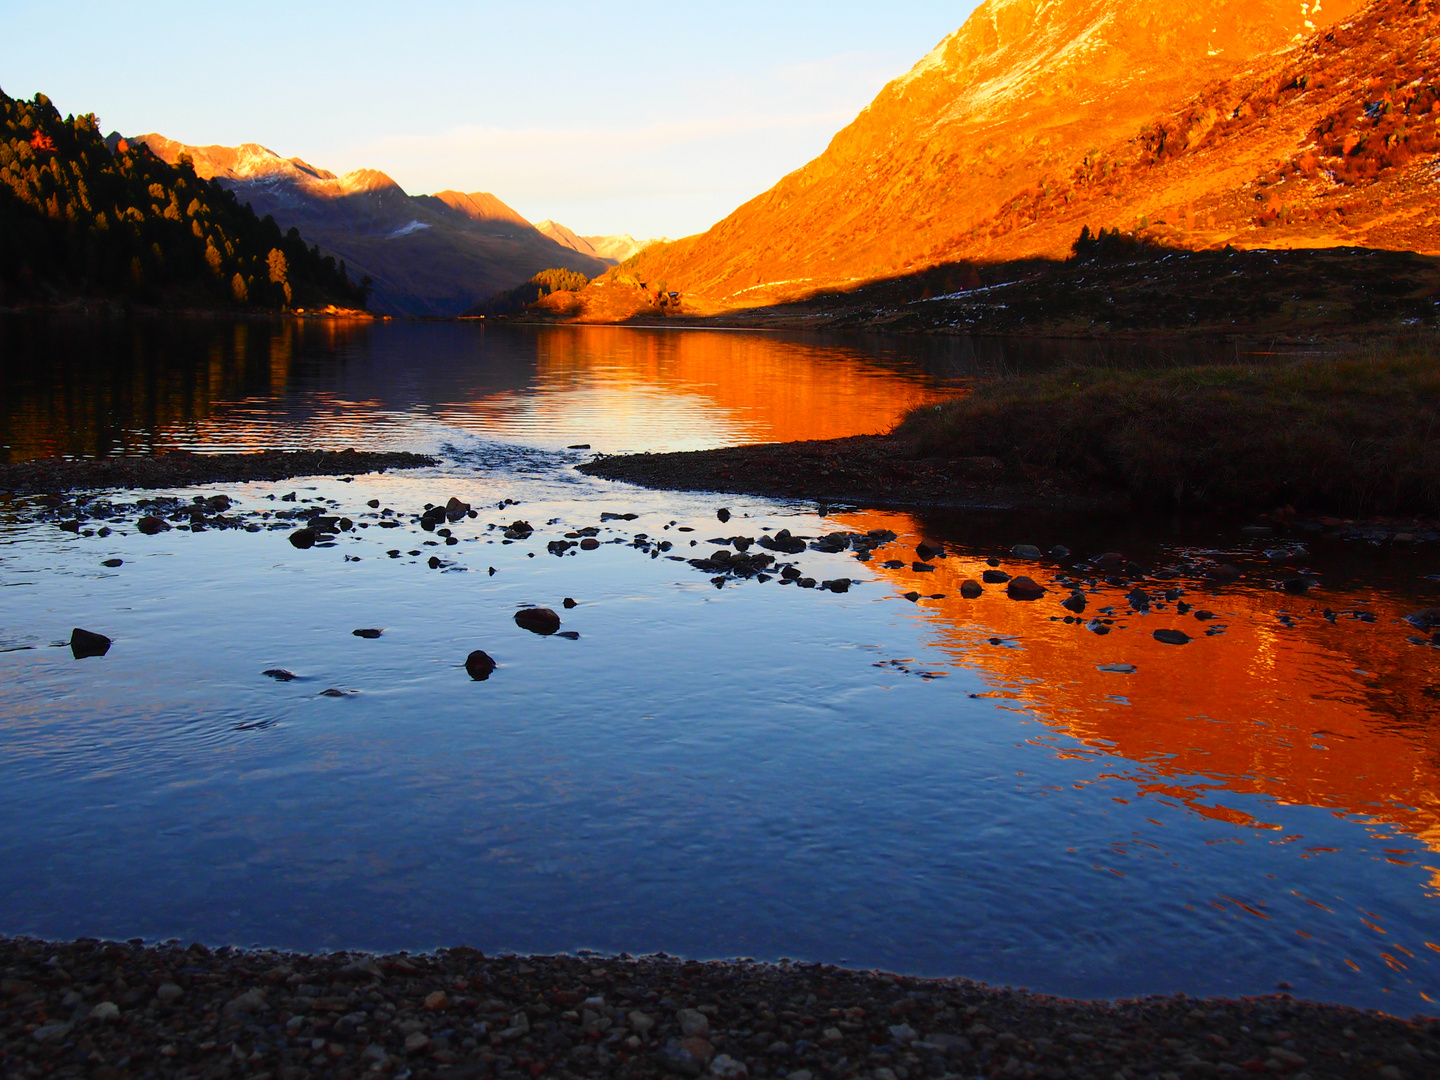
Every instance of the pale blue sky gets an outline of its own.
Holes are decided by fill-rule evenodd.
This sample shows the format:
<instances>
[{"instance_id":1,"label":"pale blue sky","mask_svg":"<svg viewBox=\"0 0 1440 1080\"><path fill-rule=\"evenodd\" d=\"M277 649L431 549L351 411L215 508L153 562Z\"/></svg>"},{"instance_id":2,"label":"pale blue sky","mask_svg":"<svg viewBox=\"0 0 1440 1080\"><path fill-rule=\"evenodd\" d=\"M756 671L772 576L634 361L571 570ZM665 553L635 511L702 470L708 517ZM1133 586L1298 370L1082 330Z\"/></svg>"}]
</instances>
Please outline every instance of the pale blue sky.
<instances>
[{"instance_id":1,"label":"pale blue sky","mask_svg":"<svg viewBox=\"0 0 1440 1080\"><path fill-rule=\"evenodd\" d=\"M153 131L193 144L256 142L339 173L364 166L383 169L414 195L449 188L492 191L532 220L551 217L581 232L679 236L702 230L818 153L888 80L902 73L968 17L975 0L914 0L888 5L865 2L590 3L320 2L205 4L136 0L128 3L0 0L0 87L13 97L45 91L63 112L96 112L107 130L138 134Z\"/></svg>"}]
</instances>

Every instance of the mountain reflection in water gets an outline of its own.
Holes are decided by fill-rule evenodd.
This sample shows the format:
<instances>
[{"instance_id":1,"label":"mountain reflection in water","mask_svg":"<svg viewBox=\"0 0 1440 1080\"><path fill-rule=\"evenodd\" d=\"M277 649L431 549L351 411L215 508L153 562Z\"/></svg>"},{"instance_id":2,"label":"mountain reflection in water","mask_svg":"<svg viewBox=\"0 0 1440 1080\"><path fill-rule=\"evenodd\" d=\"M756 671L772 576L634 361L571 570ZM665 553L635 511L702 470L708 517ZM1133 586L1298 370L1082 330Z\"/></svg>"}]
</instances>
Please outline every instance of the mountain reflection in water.
<instances>
[{"instance_id":1,"label":"mountain reflection in water","mask_svg":"<svg viewBox=\"0 0 1440 1080\"><path fill-rule=\"evenodd\" d=\"M933 572L878 568L900 593L921 592L918 608L933 628L934 642L960 665L982 672L998 694L1024 704L1053 728L1116 762L1138 793L1173 798L1199 814L1261 831L1278 828L1219 802L1227 791L1262 795L1281 803L1322 807L1400 828L1440 854L1440 732L1433 704L1440 692L1435 650L1410 644L1397 628L1416 603L1382 590L1347 596L1326 592L1297 597L1266 587L1263 580L1218 586L1201 580L1166 580L1161 587L1184 589L1184 600L1217 616L1205 623L1175 612L1173 603L1144 615L1128 613L1126 587L1101 586L1076 624L1048 620L1069 614L1058 606L1071 590L1052 581L1057 568L1004 558L1007 572L1031 574L1052 592L1036 604L1008 600L1004 585L989 585L978 600L962 599L959 585L989 569L985 558L973 552L935 560ZM849 529L915 531L907 515L864 513L839 518ZM1115 606L1116 627L1102 638L1082 625L1108 604ZM1329 604L1348 609L1358 599L1375 622L1340 615L1333 624L1320 613ZM1161 627L1182 629L1195 639L1187 646L1162 645L1151 633ZM1269 837L1257 833L1256 841L1305 844L1304 836ZM1101 665L1133 665L1133 673L1103 672ZM996 648L993 637L1014 639L1020 648ZM1299 619L1289 628L1277 620L1283 612ZM1440 867L1433 867L1435 895L1440 896Z\"/></svg>"}]
</instances>

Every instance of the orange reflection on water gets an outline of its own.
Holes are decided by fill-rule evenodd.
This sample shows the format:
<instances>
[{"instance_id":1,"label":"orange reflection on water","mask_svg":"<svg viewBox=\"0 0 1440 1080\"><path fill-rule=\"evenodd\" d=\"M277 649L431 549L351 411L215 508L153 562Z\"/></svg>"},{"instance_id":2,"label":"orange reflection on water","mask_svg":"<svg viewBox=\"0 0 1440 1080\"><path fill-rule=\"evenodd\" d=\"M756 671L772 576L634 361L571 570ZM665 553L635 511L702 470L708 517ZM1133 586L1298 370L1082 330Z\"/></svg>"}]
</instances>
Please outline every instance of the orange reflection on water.
<instances>
[{"instance_id":1,"label":"orange reflection on water","mask_svg":"<svg viewBox=\"0 0 1440 1080\"><path fill-rule=\"evenodd\" d=\"M888 430L907 410L951 395L915 376L878 367L851 348L788 341L757 333L569 326L534 330L536 372L534 388L504 392L450 406L446 418L482 417L488 429L516 436L585 431L615 446L682 449L730 443L827 439Z\"/></svg>"},{"instance_id":2,"label":"orange reflection on water","mask_svg":"<svg viewBox=\"0 0 1440 1080\"><path fill-rule=\"evenodd\" d=\"M1128 613L1124 588L1101 587L1078 624L1050 620L1070 614L1059 606L1071 590L1054 582L1055 568L1006 559L1006 572L1029 575L1052 591L1038 602L1013 601L993 583L974 601L959 596L960 584L989 568L983 556L950 554L925 573L911 569L916 524L905 514L862 513L836 518L855 531L889 527L902 541L878 552L870 566L900 593L921 592L916 614L932 627L935 646L954 663L973 670L1056 732L1083 745L1065 750L1052 736L1032 740L1054 752L1117 762L1099 778L1132 781L1139 793L1179 801L1196 813L1249 828L1279 829L1223 804L1224 792L1263 796L1279 803L1319 807L1401 830L1440 852L1440 736L1433 712L1435 650L1406 643L1413 630L1397 620L1415 606L1375 591L1351 597L1327 591L1298 597L1247 584L1210 589L1182 579L1161 585L1186 588L1184 600L1217 616L1206 623L1168 608L1142 616ZM1113 632L1099 637L1081 624L1109 604L1115 607ZM1349 611L1361 599L1376 617L1372 624L1342 616L1332 625L1319 610ZM1161 644L1151 636L1159 628L1179 628L1195 639L1183 646ZM1134 673L1102 672L1100 665L1134 665ZM903 570L879 566L887 558L904 558ZM1282 611L1297 619L1292 630L1278 621ZM1224 633L1205 637L1205 629L1224 627ZM1440 897L1440 869L1431 882Z\"/></svg>"}]
</instances>

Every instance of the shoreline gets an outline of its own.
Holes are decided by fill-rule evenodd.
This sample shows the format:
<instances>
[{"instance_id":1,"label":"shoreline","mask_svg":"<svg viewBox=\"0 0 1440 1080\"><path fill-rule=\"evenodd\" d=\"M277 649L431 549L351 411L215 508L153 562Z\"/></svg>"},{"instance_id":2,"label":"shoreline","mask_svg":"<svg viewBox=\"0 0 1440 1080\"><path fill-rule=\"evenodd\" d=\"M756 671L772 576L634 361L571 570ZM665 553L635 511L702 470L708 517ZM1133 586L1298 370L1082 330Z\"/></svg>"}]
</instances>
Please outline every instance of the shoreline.
<instances>
[{"instance_id":1,"label":"shoreline","mask_svg":"<svg viewBox=\"0 0 1440 1080\"><path fill-rule=\"evenodd\" d=\"M110 1080L125 1076L274 1078L386 1076L416 1080L594 1076L768 1077L897 1080L926 1076L1087 1077L1237 1077L1249 1074L1411 1080L1440 1070L1440 1019L1418 1015L1407 1020L1376 1011L1273 995L1233 999L1162 995L1116 1000L1071 999L954 978L926 978L808 963L686 960L667 956L540 955L490 957L464 946L423 954L321 953L80 939L72 943L0 936L0 1061L9 1076L74 1075Z\"/></svg>"},{"instance_id":2,"label":"shoreline","mask_svg":"<svg viewBox=\"0 0 1440 1080\"><path fill-rule=\"evenodd\" d=\"M1126 513L1134 509L1126 492L1080 484L1054 473L1035 468L1012 468L993 457L916 457L912 443L892 435L860 435L836 439L745 445L708 450L599 457L575 467L583 474L653 489L680 491L706 491L893 509L926 507L999 510L1042 509Z\"/></svg>"},{"instance_id":3,"label":"shoreline","mask_svg":"<svg viewBox=\"0 0 1440 1080\"><path fill-rule=\"evenodd\" d=\"M139 457L72 459L50 458L0 465L0 493L33 494L93 488L151 489L209 483L279 480L308 476L329 476L431 466L439 463L432 456L403 452L363 452L352 449L341 451L269 451L223 454L198 454L182 451Z\"/></svg>"}]
</instances>

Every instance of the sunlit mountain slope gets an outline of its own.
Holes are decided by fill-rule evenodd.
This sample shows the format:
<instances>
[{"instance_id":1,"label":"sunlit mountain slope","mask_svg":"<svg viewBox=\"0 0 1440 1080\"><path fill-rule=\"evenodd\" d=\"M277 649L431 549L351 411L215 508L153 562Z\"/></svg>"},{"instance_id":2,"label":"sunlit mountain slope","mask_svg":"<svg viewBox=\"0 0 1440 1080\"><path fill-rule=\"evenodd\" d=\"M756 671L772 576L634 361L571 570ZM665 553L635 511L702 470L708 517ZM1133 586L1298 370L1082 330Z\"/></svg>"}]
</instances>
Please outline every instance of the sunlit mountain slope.
<instances>
[{"instance_id":1,"label":"sunlit mountain slope","mask_svg":"<svg viewBox=\"0 0 1440 1080\"><path fill-rule=\"evenodd\" d=\"M703 234L645 252L626 268L642 281L668 280L669 287L726 307L778 299L848 282L898 274L954 258L1066 253L1079 227L1062 210L1093 196L1082 188L1117 177L1117 161L1144 144L1141 131L1185 107L1198 95L1225 97L1255 78L1314 49L1313 35L1357 12L1357 0L1210 0L1166 5L1152 0L989 0L903 77L892 81L822 155ZM1226 157L1221 182L1234 187L1264 171L1258 149L1241 161ZM1030 199L1054 229L1014 236L1034 220L1016 198ZM1110 194L1116 213L1131 214L1132 193L1117 189ZM1095 220L1095 226L1136 225L1133 213L1129 220Z\"/></svg>"}]
</instances>

